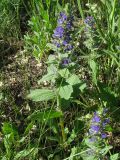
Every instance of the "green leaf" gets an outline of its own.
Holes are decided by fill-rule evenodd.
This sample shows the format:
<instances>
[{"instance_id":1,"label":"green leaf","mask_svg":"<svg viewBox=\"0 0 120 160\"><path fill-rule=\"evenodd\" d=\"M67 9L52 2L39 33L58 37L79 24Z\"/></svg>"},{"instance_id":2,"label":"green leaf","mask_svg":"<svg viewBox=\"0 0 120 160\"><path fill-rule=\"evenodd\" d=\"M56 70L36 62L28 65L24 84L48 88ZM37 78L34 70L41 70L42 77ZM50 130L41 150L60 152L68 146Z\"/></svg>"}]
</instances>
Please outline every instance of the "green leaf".
<instances>
[{"instance_id":1,"label":"green leaf","mask_svg":"<svg viewBox=\"0 0 120 160\"><path fill-rule=\"evenodd\" d=\"M92 78L93 82L97 85L97 65L94 60L90 60L90 64L89 62L90 66L91 70L92 68Z\"/></svg>"},{"instance_id":2,"label":"green leaf","mask_svg":"<svg viewBox=\"0 0 120 160\"><path fill-rule=\"evenodd\" d=\"M52 136L47 136L47 139L51 141L54 141L59 142L59 141L58 137Z\"/></svg>"},{"instance_id":3,"label":"green leaf","mask_svg":"<svg viewBox=\"0 0 120 160\"><path fill-rule=\"evenodd\" d=\"M81 91L82 93L86 87L86 83L82 83L79 88Z\"/></svg>"},{"instance_id":4,"label":"green leaf","mask_svg":"<svg viewBox=\"0 0 120 160\"><path fill-rule=\"evenodd\" d=\"M14 158L14 160L18 160L19 158L19 160L24 158L29 155L34 151L34 148L27 150L20 151L18 154L17 152L17 154Z\"/></svg>"},{"instance_id":5,"label":"green leaf","mask_svg":"<svg viewBox=\"0 0 120 160\"><path fill-rule=\"evenodd\" d=\"M18 142L18 143L22 143L25 142L26 138L27 140L27 135L26 137L22 137Z\"/></svg>"},{"instance_id":6,"label":"green leaf","mask_svg":"<svg viewBox=\"0 0 120 160\"><path fill-rule=\"evenodd\" d=\"M47 47L48 47L52 50L56 52L58 52L58 48L53 44L51 43L47 43Z\"/></svg>"},{"instance_id":7,"label":"green leaf","mask_svg":"<svg viewBox=\"0 0 120 160\"><path fill-rule=\"evenodd\" d=\"M12 133L14 136L18 136L18 133L15 127L13 126L11 126L13 125L8 122L4 122L2 128L2 132L5 134L3 135L7 134L5 135L10 134Z\"/></svg>"},{"instance_id":8,"label":"green leaf","mask_svg":"<svg viewBox=\"0 0 120 160\"><path fill-rule=\"evenodd\" d=\"M0 160L7 160L6 156L2 157L2 159Z\"/></svg>"},{"instance_id":9,"label":"green leaf","mask_svg":"<svg viewBox=\"0 0 120 160\"><path fill-rule=\"evenodd\" d=\"M86 152L84 151L80 153L80 154L83 159L84 160L98 160L98 158L96 156L96 149L95 151L92 147L91 149L86 149Z\"/></svg>"},{"instance_id":10,"label":"green leaf","mask_svg":"<svg viewBox=\"0 0 120 160\"><path fill-rule=\"evenodd\" d=\"M71 154L70 155L69 160L74 160L74 156L77 152L77 147L73 147L71 150Z\"/></svg>"},{"instance_id":11,"label":"green leaf","mask_svg":"<svg viewBox=\"0 0 120 160\"><path fill-rule=\"evenodd\" d=\"M66 100L70 99L71 95L73 91L73 89L71 85L67 85L65 86L61 86L59 92L60 97L66 99Z\"/></svg>"},{"instance_id":12,"label":"green leaf","mask_svg":"<svg viewBox=\"0 0 120 160\"><path fill-rule=\"evenodd\" d=\"M109 125L108 125L105 127L106 131L111 132L113 131L113 128Z\"/></svg>"},{"instance_id":13,"label":"green leaf","mask_svg":"<svg viewBox=\"0 0 120 160\"><path fill-rule=\"evenodd\" d=\"M6 122L5 122L2 127L2 130L4 134L9 134L13 132L13 129L11 124Z\"/></svg>"},{"instance_id":14,"label":"green leaf","mask_svg":"<svg viewBox=\"0 0 120 160\"><path fill-rule=\"evenodd\" d=\"M66 78L68 78L70 74L69 70L66 68L59 70L59 72L57 73L59 73L61 77Z\"/></svg>"},{"instance_id":15,"label":"green leaf","mask_svg":"<svg viewBox=\"0 0 120 160\"><path fill-rule=\"evenodd\" d=\"M119 156L119 154L117 153L115 154L110 156L110 160L118 160Z\"/></svg>"},{"instance_id":16,"label":"green leaf","mask_svg":"<svg viewBox=\"0 0 120 160\"><path fill-rule=\"evenodd\" d=\"M86 138L85 140L85 144L90 148L96 150L96 147L97 143L95 142L91 142L89 138Z\"/></svg>"},{"instance_id":17,"label":"green leaf","mask_svg":"<svg viewBox=\"0 0 120 160\"><path fill-rule=\"evenodd\" d=\"M4 136L4 145L7 153L10 153L10 150L12 145L14 141L14 137L13 133L11 133Z\"/></svg>"},{"instance_id":18,"label":"green leaf","mask_svg":"<svg viewBox=\"0 0 120 160\"><path fill-rule=\"evenodd\" d=\"M29 96L28 94L27 98L32 100L36 102L43 101L45 101L55 98L55 92L51 91L53 90L43 89L34 89L36 90L31 90Z\"/></svg>"},{"instance_id":19,"label":"green leaf","mask_svg":"<svg viewBox=\"0 0 120 160\"><path fill-rule=\"evenodd\" d=\"M38 120L42 122L45 121L50 120L48 119L58 118L62 116L63 116L62 112L50 110L51 111L41 112L39 111L35 112L28 117L29 121L31 119L33 121Z\"/></svg>"},{"instance_id":20,"label":"green leaf","mask_svg":"<svg viewBox=\"0 0 120 160\"><path fill-rule=\"evenodd\" d=\"M46 63L49 64L53 64L56 60L56 56L54 55L49 55L48 60Z\"/></svg>"},{"instance_id":21,"label":"green leaf","mask_svg":"<svg viewBox=\"0 0 120 160\"><path fill-rule=\"evenodd\" d=\"M112 146L105 146L101 151L102 155L106 155L109 151L109 150L113 148Z\"/></svg>"},{"instance_id":22,"label":"green leaf","mask_svg":"<svg viewBox=\"0 0 120 160\"><path fill-rule=\"evenodd\" d=\"M75 85L81 83L81 82L78 76L74 74L74 75L71 76L65 81L71 85Z\"/></svg>"},{"instance_id":23,"label":"green leaf","mask_svg":"<svg viewBox=\"0 0 120 160\"><path fill-rule=\"evenodd\" d=\"M55 78L55 75L52 73L50 73L46 75L41 78L38 82L39 85L41 82L53 80L51 79Z\"/></svg>"},{"instance_id":24,"label":"green leaf","mask_svg":"<svg viewBox=\"0 0 120 160\"><path fill-rule=\"evenodd\" d=\"M25 130L24 135L25 133L25 135L29 133L29 132L33 127L33 123L31 123L33 122L29 123Z\"/></svg>"}]
</instances>

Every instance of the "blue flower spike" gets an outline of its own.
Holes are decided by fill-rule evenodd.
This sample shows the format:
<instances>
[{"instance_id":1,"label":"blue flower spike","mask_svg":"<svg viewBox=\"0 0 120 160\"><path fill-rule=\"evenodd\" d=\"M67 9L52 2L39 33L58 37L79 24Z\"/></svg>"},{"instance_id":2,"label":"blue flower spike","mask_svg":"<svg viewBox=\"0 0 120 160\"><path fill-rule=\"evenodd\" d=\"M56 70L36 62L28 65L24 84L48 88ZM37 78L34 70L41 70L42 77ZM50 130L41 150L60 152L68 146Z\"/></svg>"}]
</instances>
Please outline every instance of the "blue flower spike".
<instances>
[{"instance_id":1,"label":"blue flower spike","mask_svg":"<svg viewBox=\"0 0 120 160\"><path fill-rule=\"evenodd\" d=\"M108 137L105 131L106 124L107 126L110 122L110 120L107 116L106 118L108 110L106 107L105 110L104 108L101 114L97 112L94 112L94 114L91 120L91 123L89 131L90 140L89 138L90 142L98 141L97 140L98 139L102 139L100 140L105 139ZM94 139L96 138L96 139L95 141ZM94 141L92 141L93 139Z\"/></svg>"}]
</instances>

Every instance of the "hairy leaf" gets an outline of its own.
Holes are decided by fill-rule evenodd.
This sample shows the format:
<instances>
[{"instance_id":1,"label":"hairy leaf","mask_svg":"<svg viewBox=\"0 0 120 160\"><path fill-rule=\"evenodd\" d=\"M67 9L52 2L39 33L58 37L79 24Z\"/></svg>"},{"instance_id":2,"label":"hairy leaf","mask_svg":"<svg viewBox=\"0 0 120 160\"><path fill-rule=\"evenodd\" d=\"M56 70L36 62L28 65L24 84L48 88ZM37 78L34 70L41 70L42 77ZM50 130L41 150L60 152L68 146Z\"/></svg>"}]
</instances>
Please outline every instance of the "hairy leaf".
<instances>
[{"instance_id":1,"label":"hairy leaf","mask_svg":"<svg viewBox=\"0 0 120 160\"><path fill-rule=\"evenodd\" d=\"M55 98L55 92L51 91L53 90L43 89L34 89L36 90L31 90L29 96L28 94L27 98L32 100L36 102L49 100Z\"/></svg>"},{"instance_id":2,"label":"hairy leaf","mask_svg":"<svg viewBox=\"0 0 120 160\"><path fill-rule=\"evenodd\" d=\"M67 85L65 86L61 86L59 92L60 97L66 99L66 100L70 99L71 95L73 91L73 89L71 85Z\"/></svg>"}]
</instances>

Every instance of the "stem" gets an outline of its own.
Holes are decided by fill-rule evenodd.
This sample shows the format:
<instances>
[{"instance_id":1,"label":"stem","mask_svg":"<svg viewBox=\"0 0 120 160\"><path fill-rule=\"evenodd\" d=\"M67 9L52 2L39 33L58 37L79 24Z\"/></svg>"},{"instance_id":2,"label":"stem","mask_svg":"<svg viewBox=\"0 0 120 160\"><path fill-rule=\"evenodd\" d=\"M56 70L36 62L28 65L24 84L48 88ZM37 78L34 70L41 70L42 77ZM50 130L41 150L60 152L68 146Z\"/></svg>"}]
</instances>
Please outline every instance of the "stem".
<instances>
[{"instance_id":1,"label":"stem","mask_svg":"<svg viewBox=\"0 0 120 160\"><path fill-rule=\"evenodd\" d=\"M114 0L113 9L111 13L111 21L112 27L111 25L112 29L112 34L114 31L114 16L116 3L117 0Z\"/></svg>"},{"instance_id":2,"label":"stem","mask_svg":"<svg viewBox=\"0 0 120 160\"><path fill-rule=\"evenodd\" d=\"M64 147L66 147L65 143L66 139L66 136L64 128L64 120L62 116L60 119L60 124L62 136L62 139ZM60 102L60 98L58 94L57 99L57 106L62 113Z\"/></svg>"},{"instance_id":3,"label":"stem","mask_svg":"<svg viewBox=\"0 0 120 160\"><path fill-rule=\"evenodd\" d=\"M64 129L64 121L63 117L61 118L60 119L60 123L62 135L63 143L64 144L66 140L66 135Z\"/></svg>"}]
</instances>

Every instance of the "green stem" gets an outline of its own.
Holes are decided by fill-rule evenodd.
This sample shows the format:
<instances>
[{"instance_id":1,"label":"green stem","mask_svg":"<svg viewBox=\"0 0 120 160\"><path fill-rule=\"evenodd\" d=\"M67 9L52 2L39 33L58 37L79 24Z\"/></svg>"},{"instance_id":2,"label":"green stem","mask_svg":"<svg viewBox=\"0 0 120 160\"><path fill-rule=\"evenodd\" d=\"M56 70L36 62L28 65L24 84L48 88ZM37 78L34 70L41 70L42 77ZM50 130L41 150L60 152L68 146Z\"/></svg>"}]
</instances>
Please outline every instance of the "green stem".
<instances>
[{"instance_id":1,"label":"green stem","mask_svg":"<svg viewBox=\"0 0 120 160\"><path fill-rule=\"evenodd\" d=\"M66 136L64 126L64 120L62 116L60 119L60 124L62 136L63 146L65 147ZM62 113L61 107L60 100L60 98L58 94L57 101L57 106Z\"/></svg>"},{"instance_id":2,"label":"green stem","mask_svg":"<svg viewBox=\"0 0 120 160\"><path fill-rule=\"evenodd\" d=\"M84 20L84 16L81 4L81 0L77 0L78 6L79 11L82 18L82 20Z\"/></svg>"},{"instance_id":3,"label":"green stem","mask_svg":"<svg viewBox=\"0 0 120 160\"><path fill-rule=\"evenodd\" d=\"M111 24L112 34L114 31L114 16L116 3L117 0L114 0L113 9L111 13Z\"/></svg>"},{"instance_id":4,"label":"green stem","mask_svg":"<svg viewBox=\"0 0 120 160\"><path fill-rule=\"evenodd\" d=\"M66 135L64 129L64 121L63 116L61 119L60 117L60 123L62 135L63 143L64 145L66 141Z\"/></svg>"}]
</instances>

